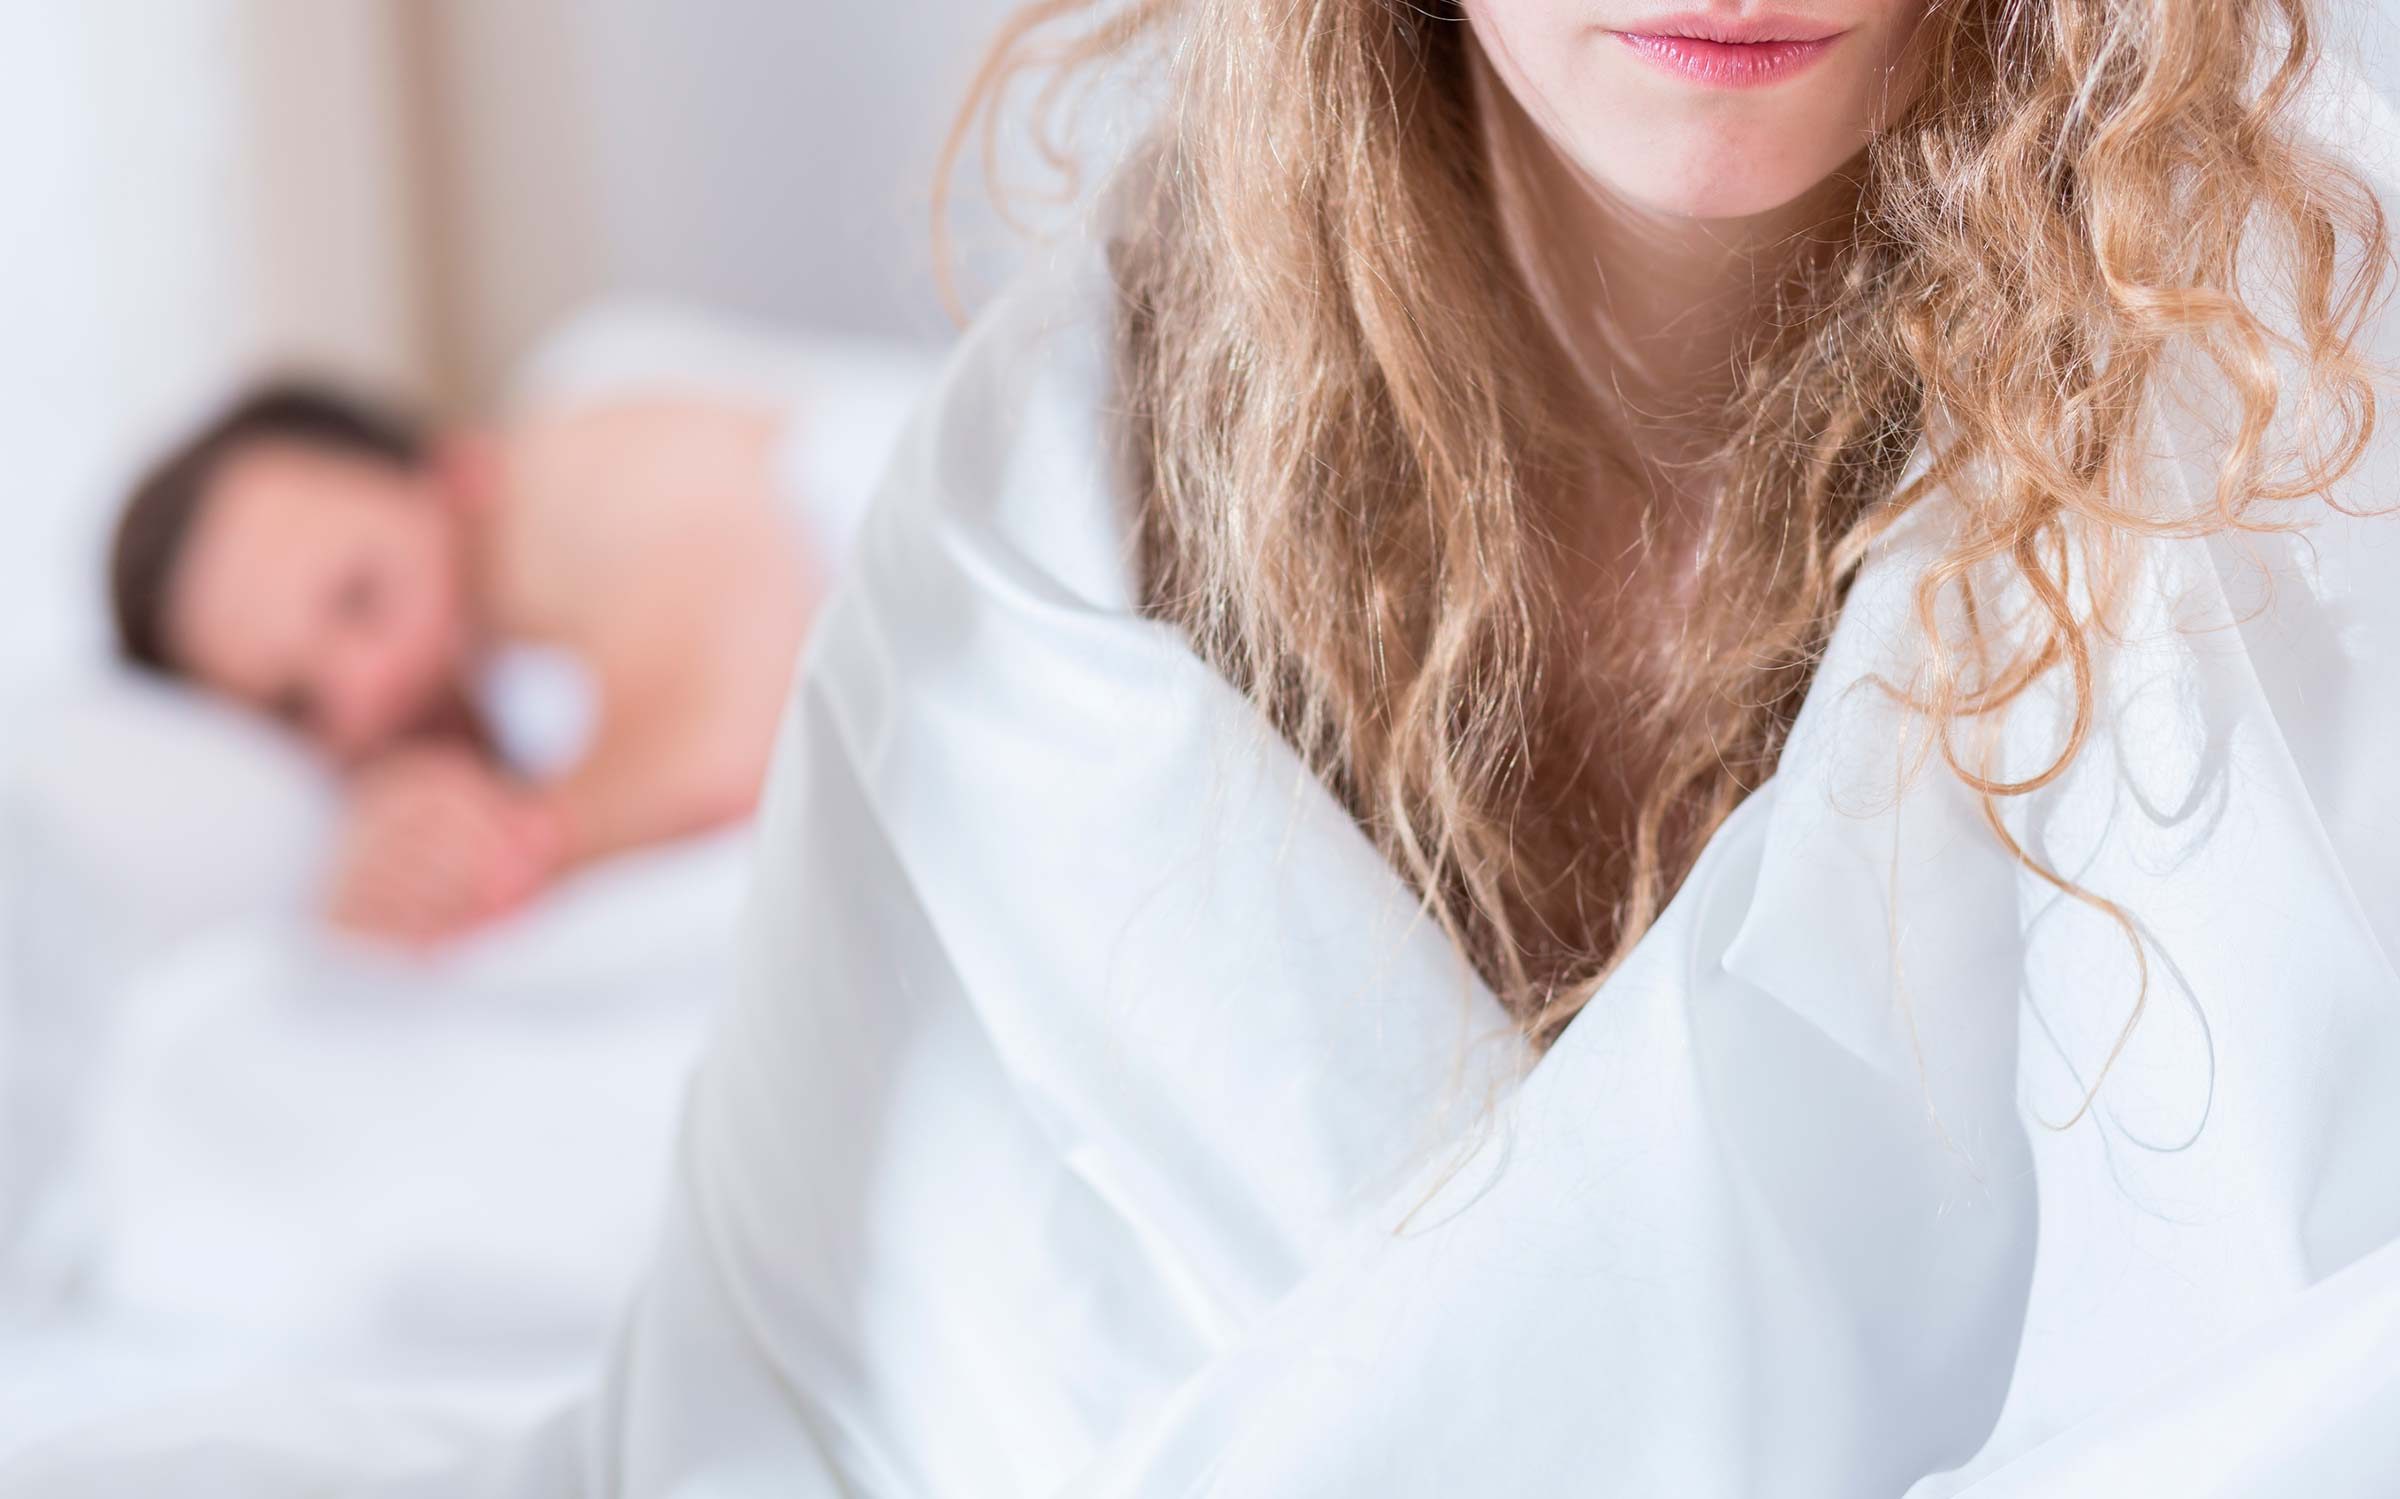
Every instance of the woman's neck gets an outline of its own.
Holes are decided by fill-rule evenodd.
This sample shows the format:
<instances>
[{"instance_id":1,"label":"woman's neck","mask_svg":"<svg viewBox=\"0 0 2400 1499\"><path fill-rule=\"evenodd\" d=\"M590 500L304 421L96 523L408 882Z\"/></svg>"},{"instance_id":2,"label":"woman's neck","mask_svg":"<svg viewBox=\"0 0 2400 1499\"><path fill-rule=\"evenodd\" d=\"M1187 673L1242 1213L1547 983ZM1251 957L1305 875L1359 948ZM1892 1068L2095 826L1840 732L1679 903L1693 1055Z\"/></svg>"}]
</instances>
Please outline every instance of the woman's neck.
<instances>
[{"instance_id":1,"label":"woman's neck","mask_svg":"<svg viewBox=\"0 0 2400 1499\"><path fill-rule=\"evenodd\" d=\"M1655 213L1614 195L1568 159L1477 55L1477 93L1486 124L1502 233L1582 392L1634 450L1624 456L1638 472L1673 473L1705 454L1722 435L1711 418L1734 393L1744 352L1760 319L1771 315L1788 275L1837 238L1856 195L1850 183L1838 177L1783 208L1749 218L1704 220Z\"/></svg>"}]
</instances>

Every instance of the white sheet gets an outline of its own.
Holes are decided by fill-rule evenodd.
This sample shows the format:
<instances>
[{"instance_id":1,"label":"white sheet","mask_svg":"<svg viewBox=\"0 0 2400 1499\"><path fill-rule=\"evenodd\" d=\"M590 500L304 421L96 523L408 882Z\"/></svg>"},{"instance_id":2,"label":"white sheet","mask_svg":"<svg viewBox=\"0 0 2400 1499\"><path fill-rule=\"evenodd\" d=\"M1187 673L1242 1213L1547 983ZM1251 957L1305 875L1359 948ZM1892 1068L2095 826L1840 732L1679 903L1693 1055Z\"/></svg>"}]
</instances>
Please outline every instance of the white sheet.
<instances>
[{"instance_id":1,"label":"white sheet","mask_svg":"<svg viewBox=\"0 0 2400 1499\"><path fill-rule=\"evenodd\" d=\"M612 862L562 888L517 922L429 962L351 950L293 924L230 926L167 953L112 999L109 1034L72 1078L82 1139L73 1161L71 1250L43 1298L11 1307L0 1343L0 1456L65 1427L236 1379L282 1388L362 1381L455 1400L480 1411L529 1411L564 1392L598 1355L650 1244L686 1074L720 998L731 990L735 924L746 885L746 830Z\"/></svg>"},{"instance_id":2,"label":"white sheet","mask_svg":"<svg viewBox=\"0 0 2400 1499\"><path fill-rule=\"evenodd\" d=\"M2016 831L2142 917L2162 987L2091 1115L2057 1130L2124 1018L2120 933L2007 862L1942 775L1891 800L1891 717L1867 679L1910 662L1909 588L1944 514L1915 512L1868 561L1775 779L1743 804L1628 964L1515 1091L1463 1161L1446 1151L1510 1057L1494 1008L1337 807L1171 634L1131 611L1123 519L1105 460L1109 287L1090 254L1014 298L979 330L910 440L794 700L770 805L743 992L697 1075L658 1251L596 1396L467 1470L431 1476L436 1436L385 1421L359 1429L406 1448L336 1450L334 1416L287 1412L203 1447L122 1428L113 1455L59 1451L0 1477L6 1495L136 1495L172 1480L244 1495L1246 1494L2244 1494L2386 1494L2400 1434L2400 1088L2400 866L2388 746L2400 732L2400 521L2327 520L2305 543L2260 543L2281 582L2269 611L2240 618L2252 581L2237 547L2193 540L2154 548L2143 616L2103 664L2103 723L2068 777L2009 808ZM2010 723L2011 764L2045 760L2055 727L2036 703ZM2385 441L2351 500L2400 499L2400 444Z\"/></svg>"}]
</instances>

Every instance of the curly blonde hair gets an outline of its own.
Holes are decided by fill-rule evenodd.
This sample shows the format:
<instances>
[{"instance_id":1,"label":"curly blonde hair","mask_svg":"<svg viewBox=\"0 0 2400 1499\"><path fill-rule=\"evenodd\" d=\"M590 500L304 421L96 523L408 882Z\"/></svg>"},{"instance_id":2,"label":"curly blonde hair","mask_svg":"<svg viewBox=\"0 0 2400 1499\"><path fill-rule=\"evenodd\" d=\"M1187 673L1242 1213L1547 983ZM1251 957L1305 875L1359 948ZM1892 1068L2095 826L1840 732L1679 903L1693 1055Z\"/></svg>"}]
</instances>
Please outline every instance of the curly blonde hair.
<instances>
[{"instance_id":1,"label":"curly blonde hair","mask_svg":"<svg viewBox=\"0 0 2400 1499\"><path fill-rule=\"evenodd\" d=\"M1139 160L1114 261L1123 296L1119 386L1135 455L1147 604L1253 698L1405 875L1537 1048L1557 1036L1651 923L1731 809L1771 772L1861 556L1900 513L1940 487L1957 496L1957 522L1917 587L1929 666L1906 694L2006 842L1997 802L2047 784L2073 760L2094 719L2094 641L2108 632L2117 562L2145 536L2294 525L2360 461L2375 422L2374 379L2357 341L2390 276L2386 227L2372 191L2302 130L2295 104L2318 55L2314 0L1936 0L1916 34L1924 87L1875 137L1858 166L1857 207L1836 250L1796 266L1773 314L1758 321L1722 413L1695 596L1744 606L1697 611L1629 670L1610 757L1652 768L1613 825L1555 642L1570 625L1556 582L1559 530L1537 500L1557 476L1591 473L1595 423L1528 352L1557 346L1506 246L1468 29L1454 7L1422 0L1047 1L1020 11L989 58L953 135L943 179L980 122L987 142L1013 76L1047 70L1046 101L1088 66L1157 41L1170 89ZM2212 372L2232 404L2214 495L2198 513L2168 514L2138 471L2168 387L2192 367ZM1990 718L2044 679L2071 693L2072 725L2048 769L1997 780L1953 729ZM1994 577L2031 603L2031 618L1989 619ZM2125 922L2108 901L2044 874Z\"/></svg>"}]
</instances>

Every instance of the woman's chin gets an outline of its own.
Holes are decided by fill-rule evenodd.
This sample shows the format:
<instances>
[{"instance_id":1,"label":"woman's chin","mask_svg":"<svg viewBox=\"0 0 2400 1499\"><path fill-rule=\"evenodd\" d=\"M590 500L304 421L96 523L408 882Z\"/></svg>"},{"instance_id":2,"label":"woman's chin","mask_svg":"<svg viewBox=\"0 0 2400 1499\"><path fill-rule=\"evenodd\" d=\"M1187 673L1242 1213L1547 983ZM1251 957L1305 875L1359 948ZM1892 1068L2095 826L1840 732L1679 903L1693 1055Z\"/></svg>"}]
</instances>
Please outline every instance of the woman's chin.
<instances>
[{"instance_id":1,"label":"woman's chin","mask_svg":"<svg viewBox=\"0 0 2400 1499\"><path fill-rule=\"evenodd\" d=\"M1768 217L1791 209L1818 184L1759 180L1737 170L1713 172L1701 170L1658 182L1616 184L1617 197L1642 211L1663 219L1702 222L1738 222Z\"/></svg>"}]
</instances>

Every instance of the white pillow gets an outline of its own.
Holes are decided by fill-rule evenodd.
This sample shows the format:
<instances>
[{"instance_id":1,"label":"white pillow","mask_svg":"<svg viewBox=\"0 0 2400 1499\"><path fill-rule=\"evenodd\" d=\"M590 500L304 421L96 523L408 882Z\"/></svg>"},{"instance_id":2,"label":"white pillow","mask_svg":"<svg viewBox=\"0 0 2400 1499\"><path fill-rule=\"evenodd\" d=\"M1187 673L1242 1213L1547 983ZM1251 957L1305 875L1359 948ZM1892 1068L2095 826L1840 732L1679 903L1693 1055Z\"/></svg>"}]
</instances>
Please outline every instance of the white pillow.
<instances>
[{"instance_id":1,"label":"white pillow","mask_svg":"<svg viewBox=\"0 0 2400 1499\"><path fill-rule=\"evenodd\" d=\"M336 823L337 785L331 770L299 743L261 718L182 686L123 672L46 694L11 711L11 752L0 786L9 830L5 856L37 907L56 914L59 899L90 901L93 921L128 955L239 918L296 911L311 895Z\"/></svg>"}]
</instances>

